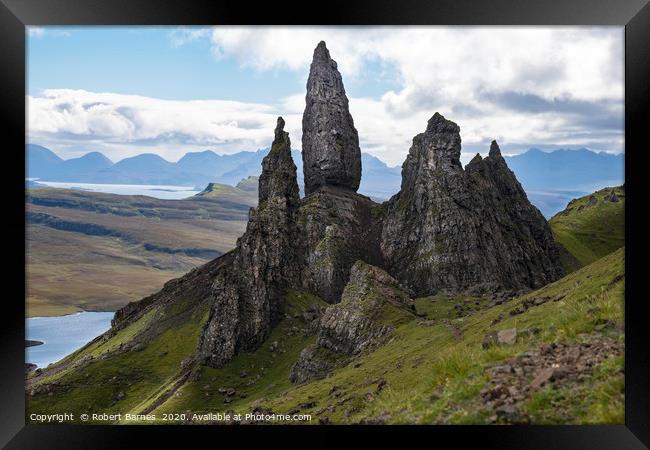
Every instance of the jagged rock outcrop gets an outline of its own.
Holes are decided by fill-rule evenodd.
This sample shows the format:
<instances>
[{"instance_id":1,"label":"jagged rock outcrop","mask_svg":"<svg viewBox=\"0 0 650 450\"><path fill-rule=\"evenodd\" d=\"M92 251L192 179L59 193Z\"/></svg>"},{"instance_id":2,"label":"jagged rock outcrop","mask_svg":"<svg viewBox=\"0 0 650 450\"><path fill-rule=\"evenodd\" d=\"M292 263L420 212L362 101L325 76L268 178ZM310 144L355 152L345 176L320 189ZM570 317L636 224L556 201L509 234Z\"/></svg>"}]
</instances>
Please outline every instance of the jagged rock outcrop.
<instances>
[{"instance_id":1,"label":"jagged rock outcrop","mask_svg":"<svg viewBox=\"0 0 650 450\"><path fill-rule=\"evenodd\" d=\"M325 42L321 41L315 49L307 83L306 106L303 117L302 150L306 196L324 186L336 186L357 192L361 177L361 158L358 134L349 111L348 102L340 73L335 62L331 58Z\"/></svg>"},{"instance_id":2,"label":"jagged rock outcrop","mask_svg":"<svg viewBox=\"0 0 650 450\"><path fill-rule=\"evenodd\" d=\"M413 302L405 288L396 280L383 270L358 260L353 266L340 303L328 307L319 319L317 343L302 350L299 360L291 368L290 378L292 382L300 383L326 375L331 369L346 362L348 357L372 350L385 343L394 327L401 320L411 320L415 311Z\"/></svg>"},{"instance_id":3,"label":"jagged rock outcrop","mask_svg":"<svg viewBox=\"0 0 650 450\"><path fill-rule=\"evenodd\" d=\"M493 141L488 157L482 159L478 154L464 170L460 162L461 140L459 126L436 113L429 121L425 132L415 136L408 156L402 167L402 189L386 204L386 217L383 223L381 247L389 272L420 295L431 294L442 290L453 291L473 290L487 292L499 290L528 290L558 279L563 273L557 248L549 226L541 214L528 200L525 193L502 157L497 144Z\"/></svg>"},{"instance_id":4,"label":"jagged rock outcrop","mask_svg":"<svg viewBox=\"0 0 650 450\"><path fill-rule=\"evenodd\" d=\"M283 130L284 120L279 118L271 150L262 163L262 173L259 180L259 206L251 210L246 232L238 241L235 250L228 254L232 261L217 273L213 285L213 303L208 321L201 338L200 353L203 359L212 366L222 366L240 351L256 349L266 338L272 328L284 316L284 298L288 287L299 285L302 251L300 247L301 240L296 224L296 212L300 201L296 177L296 167L291 157L289 135Z\"/></svg>"},{"instance_id":5,"label":"jagged rock outcrop","mask_svg":"<svg viewBox=\"0 0 650 450\"><path fill-rule=\"evenodd\" d=\"M362 260L375 265L382 265L379 243L381 232L381 208L367 197L345 190L335 188L325 187L303 199L298 214L298 219L305 245L305 264L302 271L303 288L317 295L329 303L337 303L349 278L350 270L355 261Z\"/></svg>"}]
</instances>

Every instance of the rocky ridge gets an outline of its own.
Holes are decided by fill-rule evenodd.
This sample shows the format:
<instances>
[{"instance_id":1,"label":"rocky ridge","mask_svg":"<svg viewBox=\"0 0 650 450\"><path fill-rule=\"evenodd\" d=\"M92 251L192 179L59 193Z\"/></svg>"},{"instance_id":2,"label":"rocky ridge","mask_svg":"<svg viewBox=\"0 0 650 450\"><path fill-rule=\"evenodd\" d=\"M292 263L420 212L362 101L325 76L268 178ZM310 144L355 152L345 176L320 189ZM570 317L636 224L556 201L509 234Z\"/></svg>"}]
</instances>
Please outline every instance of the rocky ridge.
<instances>
[{"instance_id":1,"label":"rocky ridge","mask_svg":"<svg viewBox=\"0 0 650 450\"><path fill-rule=\"evenodd\" d=\"M262 173L259 180L259 207L251 209L247 230L237 243L236 249L231 252L231 263L218 272L213 284L213 304L199 347L200 356L212 366L222 366L240 351L256 349L267 337L271 329L284 315L284 297L288 287L299 283L300 270L299 247L300 243L295 217L299 202L298 188L296 180L296 168L291 157L289 135L284 130L284 119L278 118L272 149L262 162Z\"/></svg>"},{"instance_id":2,"label":"rocky ridge","mask_svg":"<svg viewBox=\"0 0 650 450\"><path fill-rule=\"evenodd\" d=\"M558 250L547 222L536 208L530 204L525 193L502 157L497 143L493 140L488 157L484 159L478 154L464 170L460 162L461 140L459 126L436 112L429 121L425 132L416 136L402 170L402 189L386 204L386 217L383 222L381 248L389 271L421 296L445 290L455 292L469 290L482 293L492 293L503 289L526 290L542 286L561 277L564 273L559 261Z\"/></svg>"},{"instance_id":3,"label":"rocky ridge","mask_svg":"<svg viewBox=\"0 0 650 450\"><path fill-rule=\"evenodd\" d=\"M352 268L349 281L346 286L340 303L328 307L319 319L317 330L317 343L303 350L298 361L292 368L290 378L293 382L300 383L327 375L328 371L345 361L349 357L372 349L386 341L394 327L394 321L401 319L410 320L415 312L414 304L407 291L393 278L384 271L358 260Z\"/></svg>"},{"instance_id":4,"label":"rocky ridge","mask_svg":"<svg viewBox=\"0 0 650 450\"><path fill-rule=\"evenodd\" d=\"M429 121L425 132L416 136L402 170L402 190L383 206L356 192L362 170L357 133L351 118L341 76L323 41L315 50L307 86L306 108L303 118L303 154L306 197L299 199L295 164L292 159L289 138L279 117L272 148L263 161L259 185L259 206L251 209L247 229L234 250L218 259L210 271L210 315L201 335L197 360L219 368L227 364L236 354L257 349L284 315L284 298L288 288L301 288L333 304L319 321L317 346L306 349L292 372L295 382L322 375L340 355L351 356L379 345L390 329L376 312L390 305L404 312L413 296L428 295L444 290L453 292L470 291L493 292L534 289L563 275L553 239L544 217L532 206L493 142L488 158L475 157L464 171L460 161L460 127L437 113ZM140 309L162 297L153 296L116 313L116 322L140 315Z\"/></svg>"}]
</instances>

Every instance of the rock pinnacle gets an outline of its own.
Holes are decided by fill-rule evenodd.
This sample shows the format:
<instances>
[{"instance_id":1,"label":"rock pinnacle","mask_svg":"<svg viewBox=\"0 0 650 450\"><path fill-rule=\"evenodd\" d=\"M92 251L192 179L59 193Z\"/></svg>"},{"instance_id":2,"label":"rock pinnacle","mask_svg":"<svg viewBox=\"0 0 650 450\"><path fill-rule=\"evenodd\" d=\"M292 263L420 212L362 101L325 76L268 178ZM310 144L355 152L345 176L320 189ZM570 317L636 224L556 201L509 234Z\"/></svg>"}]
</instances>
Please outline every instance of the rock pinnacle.
<instances>
[{"instance_id":1,"label":"rock pinnacle","mask_svg":"<svg viewBox=\"0 0 650 450\"><path fill-rule=\"evenodd\" d=\"M336 62L332 60L325 43L321 41L315 49L307 83L306 106L303 117L302 154L304 168L305 190L306 196L325 186L332 186L354 191L358 189L361 177L361 158L358 134L349 111L348 100Z\"/></svg>"}]
</instances>

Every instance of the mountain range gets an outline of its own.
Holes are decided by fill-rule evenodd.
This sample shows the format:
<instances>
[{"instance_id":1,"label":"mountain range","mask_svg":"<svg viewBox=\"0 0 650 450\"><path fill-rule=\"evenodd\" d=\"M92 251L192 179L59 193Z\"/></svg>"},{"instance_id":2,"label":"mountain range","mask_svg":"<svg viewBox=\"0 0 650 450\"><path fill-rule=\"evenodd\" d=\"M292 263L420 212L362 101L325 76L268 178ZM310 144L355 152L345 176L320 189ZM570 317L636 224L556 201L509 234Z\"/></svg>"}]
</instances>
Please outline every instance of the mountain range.
<instances>
[{"instance_id":1,"label":"mountain range","mask_svg":"<svg viewBox=\"0 0 650 450\"><path fill-rule=\"evenodd\" d=\"M228 155L220 155L210 150L186 153L178 162L170 162L155 154L146 153L123 159L114 163L99 152L92 152L78 158L64 160L48 148L29 143L26 147L27 161L27 176L45 181L122 184L191 185L201 189L212 182L234 185L243 179L260 174L262 159L270 152L268 148L255 151L244 151ZM533 148L524 153L505 157L508 164L520 181L531 201L548 218L565 207L569 200L600 188L623 183L623 156L593 151L583 148L577 150L559 149L547 152ZM363 175L359 189L361 193L377 199L387 199L399 191L401 180L401 168L389 166L378 158L366 153L361 153ZM300 150L292 149L292 157L297 167L300 192L304 195L303 163Z\"/></svg>"}]
</instances>

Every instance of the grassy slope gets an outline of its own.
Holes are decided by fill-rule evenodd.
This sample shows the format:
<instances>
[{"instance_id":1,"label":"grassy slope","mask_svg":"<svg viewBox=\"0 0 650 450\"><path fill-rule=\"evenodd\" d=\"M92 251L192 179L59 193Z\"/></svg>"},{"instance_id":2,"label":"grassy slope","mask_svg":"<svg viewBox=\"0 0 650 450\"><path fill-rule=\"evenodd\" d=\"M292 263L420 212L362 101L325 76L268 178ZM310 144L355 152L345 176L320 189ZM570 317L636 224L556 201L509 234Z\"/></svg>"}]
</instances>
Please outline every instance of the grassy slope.
<instances>
[{"instance_id":1,"label":"grassy slope","mask_svg":"<svg viewBox=\"0 0 650 450\"><path fill-rule=\"evenodd\" d=\"M439 296L417 299L417 309L430 320L415 319L398 326L391 342L372 353L362 356L324 380L296 386L288 381L289 369L302 349L315 338L301 331L308 326L295 316L309 303L321 300L306 294L292 292L288 301L288 318L281 322L264 345L257 352L238 355L229 367L221 369L202 368L198 380L188 382L155 409L154 413L212 412L227 411L250 412L254 404L283 414L295 408L318 417L326 417L333 423L356 422L378 416L389 423L485 423L492 413L483 407L479 392L487 383L489 366L549 342L576 342L585 333L607 334L622 342L624 282L623 253L621 249L558 281L512 302L491 307L483 300ZM154 398L172 384L179 363L191 350L202 319L199 310L193 312L196 322L185 321L186 328L162 334L152 347L139 352L131 352L116 361L110 359L60 376L62 382L75 386L71 391L28 397L28 412L75 411L92 406L95 411L142 411L151 406ZM524 409L533 423L623 423L623 391L622 358L613 358L599 365L578 391L571 388L544 388L530 398ZM536 327L542 329L539 335L520 336L514 346L482 349L481 342L486 331L513 328L520 330ZM508 312L529 296L566 297L530 309L522 315L509 316ZM178 347L171 365L156 356L160 348ZM238 392L230 403L225 403L219 388L235 388ZM125 389L126 398L113 406L115 391ZM501 313L505 318L494 327L490 323ZM599 325L608 320L618 325L604 329ZM271 353L269 345L278 340L279 349ZM333 386L343 393L338 397L330 396ZM463 306L462 318L458 316L456 304ZM113 375L125 382L111 382ZM92 348L82 352L100 351Z\"/></svg>"},{"instance_id":2,"label":"grassy slope","mask_svg":"<svg viewBox=\"0 0 650 450\"><path fill-rule=\"evenodd\" d=\"M214 195L209 198L192 198L184 200L163 200L140 196L127 196L60 189L28 189L27 210L34 213L43 213L71 223L94 224L116 232L123 237L91 235L54 228L45 224L28 224L27 239L27 316L59 315L81 310L114 310L129 302L158 291L167 280L178 277L215 256L166 252L158 249L206 249L222 252L230 250L245 228L248 208L256 203L256 194L234 188L227 196Z\"/></svg>"},{"instance_id":3,"label":"grassy slope","mask_svg":"<svg viewBox=\"0 0 650 450\"><path fill-rule=\"evenodd\" d=\"M181 362L195 351L200 331L207 318L207 309L204 304L186 300L181 301L153 310L132 325L121 330L107 342L96 340L63 360L62 364L81 361L91 355L95 358L87 365L78 367L67 364L60 372L50 366L51 375L30 380L27 390L39 390L48 385L52 395L42 392L27 396L27 412L52 413L63 410L78 415L84 413L125 413L142 408L176 380L181 374ZM120 344L142 339L144 336L147 343L142 349L125 352L106 353L118 349ZM119 398L120 391L125 394L124 398Z\"/></svg>"},{"instance_id":4,"label":"grassy slope","mask_svg":"<svg viewBox=\"0 0 650 450\"><path fill-rule=\"evenodd\" d=\"M155 413L177 413L189 410L195 413L205 413L229 410L246 410L253 400L267 396L277 397L292 386L289 380L289 370L298 357L300 352L305 346L315 341L315 337L308 332L308 325L298 315L311 304L315 303L321 306L327 306L322 300L312 295L303 292L291 291L288 297L287 317L275 328L263 346L255 352L241 354L234 358L229 366L221 369L202 367L200 374L200 379L185 385L166 402L156 409ZM238 392L231 403L225 405L223 395L218 392L220 388L234 388ZM279 348L270 352L270 344L277 341ZM242 372L246 372L246 376L242 378Z\"/></svg>"},{"instance_id":5,"label":"grassy slope","mask_svg":"<svg viewBox=\"0 0 650 450\"><path fill-rule=\"evenodd\" d=\"M597 200L596 205L590 205L590 196L581 197L570 202L565 210L555 215L549 222L557 241L577 260L578 264L568 264L570 270L590 263L608 254L624 245L624 227L625 193L621 187L601 189L593 194ZM620 200L615 203L604 200L613 189Z\"/></svg>"},{"instance_id":6,"label":"grassy slope","mask_svg":"<svg viewBox=\"0 0 650 450\"><path fill-rule=\"evenodd\" d=\"M35 395L27 395L27 412L48 413L63 410L77 414L98 412L115 413L139 413L151 407L159 397L173 386L181 374L181 362L192 355L196 349L200 332L207 318L207 308L204 303L188 300L182 300L152 309L135 322L120 330L108 340L97 339L61 361L49 367L47 375L29 379L28 392L36 390ZM242 370L248 370L252 379L258 371L264 371L264 376L282 380L282 384L288 386L288 370L302 348L314 338L307 332L308 324L299 316L311 303L325 304L319 298L306 294L292 291L288 298L287 316L273 332L268 341L279 341L279 348L274 352L269 351L268 344L253 354L242 354L226 369L201 368L201 379L208 380L217 374L220 382L230 387L234 386L240 389L239 383L250 380L240 377ZM104 360L102 356L118 349L120 344L144 342L140 351L117 352ZM204 394L198 387L205 383L194 382L184 391L189 399L196 397L203 398ZM74 363L90 356L94 358L89 365L74 368ZM116 400L119 392L126 393L124 399ZM49 388L53 395L45 391L44 387ZM172 405L175 395L167 403ZM210 403L206 398L205 405L209 407ZM293 334L293 327L300 331Z\"/></svg>"},{"instance_id":7,"label":"grassy slope","mask_svg":"<svg viewBox=\"0 0 650 450\"><path fill-rule=\"evenodd\" d=\"M235 186L218 183L211 183L202 191L196 195L196 197L209 198L217 198L229 200L235 203L248 204L255 203L257 196L257 191L258 177L250 177L243 180Z\"/></svg>"},{"instance_id":8,"label":"grassy slope","mask_svg":"<svg viewBox=\"0 0 650 450\"><path fill-rule=\"evenodd\" d=\"M595 327L604 320L611 320L619 324L623 322L623 251L617 252L563 279L512 303L501 305L461 318L440 318L439 313L444 310L451 311L444 303L460 303L456 298L427 298L418 300L418 311L427 313L436 323L432 326L424 326L415 321L398 328L395 341L360 359L361 367L349 365L324 382L295 387L285 396L270 398L263 403L274 410L285 411L301 403L312 401L318 404L306 412L334 406L334 411L326 414L332 422L356 422L369 417L386 415L388 423L484 423L492 412L483 409L478 394L487 381L486 366L537 347L543 342L563 341L571 342L577 339L579 334L595 332ZM540 399L528 406L528 414L537 424L554 422L553 410L564 407L570 411L568 422L623 422L623 408L622 359L600 366L601 378L594 377L588 382L590 394L578 409L572 402L570 393L555 399L552 406ZM481 344L485 332L492 329L506 329L514 327L520 330L535 327L543 329L539 336L520 339L514 347L502 347L483 350ZM566 294L561 301L548 303L534 308L522 315L511 317L506 313L527 297ZM338 386L349 400L342 405L328 394L332 386ZM501 313L507 317L493 328L489 323ZM387 387L376 393L377 379L385 379ZM601 308L595 316L586 312L593 307ZM622 332L614 331L618 339L623 340ZM454 329L460 330L460 339ZM372 401L365 399L370 393Z\"/></svg>"}]
</instances>

